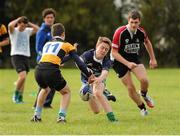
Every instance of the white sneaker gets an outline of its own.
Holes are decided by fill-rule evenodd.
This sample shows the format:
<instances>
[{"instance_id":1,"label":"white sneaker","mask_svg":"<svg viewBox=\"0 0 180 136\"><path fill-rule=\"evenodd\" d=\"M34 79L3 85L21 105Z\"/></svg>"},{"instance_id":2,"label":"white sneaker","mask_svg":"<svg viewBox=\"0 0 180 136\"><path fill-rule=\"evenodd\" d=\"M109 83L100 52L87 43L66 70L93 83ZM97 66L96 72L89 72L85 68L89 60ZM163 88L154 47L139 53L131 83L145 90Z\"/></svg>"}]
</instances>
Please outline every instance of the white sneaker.
<instances>
[{"instance_id":1,"label":"white sneaker","mask_svg":"<svg viewBox=\"0 0 180 136\"><path fill-rule=\"evenodd\" d=\"M146 97L143 97L141 93L142 92L139 92L141 96L142 96L146 103L148 107L153 108L154 106L154 102L150 96L146 94Z\"/></svg>"},{"instance_id":2,"label":"white sneaker","mask_svg":"<svg viewBox=\"0 0 180 136\"><path fill-rule=\"evenodd\" d=\"M66 121L65 117L60 116L59 118L58 116L57 123L60 123L65 124L66 122Z\"/></svg>"},{"instance_id":3,"label":"white sneaker","mask_svg":"<svg viewBox=\"0 0 180 136\"><path fill-rule=\"evenodd\" d=\"M148 115L148 111L144 109L143 108L140 112L141 115L143 116L147 116Z\"/></svg>"},{"instance_id":4,"label":"white sneaker","mask_svg":"<svg viewBox=\"0 0 180 136\"><path fill-rule=\"evenodd\" d=\"M148 106L148 107L153 108L154 107L154 103L151 97L147 95L145 96L147 97L143 97L145 101Z\"/></svg>"}]
</instances>

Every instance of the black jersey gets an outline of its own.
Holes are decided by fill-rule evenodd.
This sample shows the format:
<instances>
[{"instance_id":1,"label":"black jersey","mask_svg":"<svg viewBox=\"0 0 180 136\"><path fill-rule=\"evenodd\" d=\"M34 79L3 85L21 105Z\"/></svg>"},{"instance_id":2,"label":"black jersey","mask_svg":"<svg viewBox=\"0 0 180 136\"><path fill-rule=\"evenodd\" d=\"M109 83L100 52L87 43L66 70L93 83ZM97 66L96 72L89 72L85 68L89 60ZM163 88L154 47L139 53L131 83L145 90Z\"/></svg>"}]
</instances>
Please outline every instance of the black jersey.
<instances>
[{"instance_id":1,"label":"black jersey","mask_svg":"<svg viewBox=\"0 0 180 136\"><path fill-rule=\"evenodd\" d=\"M96 50L93 49L89 50L85 52L81 55L81 57L87 66L92 72L95 76L99 76L101 74L102 70L107 70L107 71L109 70L111 66L111 62L109 58L110 57L106 57L102 60L97 60L95 56L95 51ZM81 79L83 82L87 82L87 78L82 72L81 74Z\"/></svg>"},{"instance_id":2,"label":"black jersey","mask_svg":"<svg viewBox=\"0 0 180 136\"><path fill-rule=\"evenodd\" d=\"M140 51L144 43L144 42L148 40L148 37L146 33L142 27L138 27L138 28L133 34L129 29L127 25L125 26L119 27L115 32L113 37L112 48L117 49L118 51L121 55L123 57L129 61L131 61L133 62L138 60L139 58Z\"/></svg>"}]
</instances>

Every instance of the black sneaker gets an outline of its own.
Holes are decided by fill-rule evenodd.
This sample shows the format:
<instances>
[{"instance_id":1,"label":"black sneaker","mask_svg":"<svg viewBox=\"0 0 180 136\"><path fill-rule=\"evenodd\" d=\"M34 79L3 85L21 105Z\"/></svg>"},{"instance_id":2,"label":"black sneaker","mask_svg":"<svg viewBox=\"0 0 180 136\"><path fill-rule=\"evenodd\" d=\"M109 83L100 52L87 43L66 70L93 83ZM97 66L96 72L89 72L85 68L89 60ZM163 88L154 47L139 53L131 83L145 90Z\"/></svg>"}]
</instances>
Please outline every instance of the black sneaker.
<instances>
[{"instance_id":1,"label":"black sneaker","mask_svg":"<svg viewBox=\"0 0 180 136\"><path fill-rule=\"evenodd\" d=\"M61 123L65 124L66 122L65 118L60 116L57 120L57 123Z\"/></svg>"},{"instance_id":2,"label":"black sneaker","mask_svg":"<svg viewBox=\"0 0 180 136\"><path fill-rule=\"evenodd\" d=\"M105 89L103 93L110 102L110 100L114 102L116 101L116 97L112 94L106 89Z\"/></svg>"},{"instance_id":3,"label":"black sneaker","mask_svg":"<svg viewBox=\"0 0 180 136\"><path fill-rule=\"evenodd\" d=\"M41 122L41 118L38 118L35 114L31 120L33 122Z\"/></svg>"}]
</instances>

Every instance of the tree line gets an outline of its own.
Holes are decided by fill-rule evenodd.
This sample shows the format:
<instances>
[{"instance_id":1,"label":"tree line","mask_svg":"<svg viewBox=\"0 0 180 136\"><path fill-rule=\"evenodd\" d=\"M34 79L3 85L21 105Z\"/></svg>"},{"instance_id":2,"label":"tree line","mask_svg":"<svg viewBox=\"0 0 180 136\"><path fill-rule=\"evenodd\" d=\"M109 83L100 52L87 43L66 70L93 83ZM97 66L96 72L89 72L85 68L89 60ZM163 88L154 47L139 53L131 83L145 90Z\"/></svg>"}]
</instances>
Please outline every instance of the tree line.
<instances>
[{"instance_id":1,"label":"tree line","mask_svg":"<svg viewBox=\"0 0 180 136\"><path fill-rule=\"evenodd\" d=\"M140 10L142 14L142 25L148 33L149 37L153 44L159 67L180 67L180 45L179 47L180 40L179 35L180 37L180 7L179 0L115 0L55 0L51 1L47 0L5 0L0 2L0 22L6 25L12 20L20 16L24 15L28 17L31 21L41 26L42 21L43 21L41 13L44 8L50 7L55 9L57 13L56 22L60 22L64 24L66 28L66 40L72 43L77 42L79 43L78 53L80 54L84 51L94 47L99 36L106 36L112 39L113 34L116 28L127 23L127 15L128 11L135 8ZM5 46L7 47L3 47L4 67L11 67L10 60L10 46ZM31 65L33 68L36 64L35 41L35 37L31 37ZM148 63L147 58L148 57L145 52L142 60L147 64Z\"/></svg>"}]
</instances>

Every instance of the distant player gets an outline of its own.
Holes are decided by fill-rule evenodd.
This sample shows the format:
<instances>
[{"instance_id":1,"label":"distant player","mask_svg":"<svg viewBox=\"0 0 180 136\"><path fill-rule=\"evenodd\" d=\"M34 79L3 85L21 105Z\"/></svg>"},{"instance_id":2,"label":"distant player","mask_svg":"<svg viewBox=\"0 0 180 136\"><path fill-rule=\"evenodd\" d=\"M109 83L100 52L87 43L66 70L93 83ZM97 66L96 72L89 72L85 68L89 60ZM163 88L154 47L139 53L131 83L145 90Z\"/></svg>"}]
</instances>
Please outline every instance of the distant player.
<instances>
[{"instance_id":1,"label":"distant player","mask_svg":"<svg viewBox=\"0 0 180 136\"><path fill-rule=\"evenodd\" d=\"M88 67L92 72L95 76L95 81L91 84L89 85L88 81L88 77L82 73L81 74L82 88L81 86L80 93L82 94L88 92L92 93L92 95L88 101L91 109L95 114L99 113L102 107L103 109L106 113L108 120L112 122L117 121L115 117L111 107L107 99L103 93L105 89L106 84L105 83L106 79L108 75L109 70L111 66L111 62L107 54L110 50L111 46L111 40L106 37L99 37L99 38L96 45L96 50L92 49L85 52L81 55L82 60L86 63Z\"/></svg>"},{"instance_id":2,"label":"distant player","mask_svg":"<svg viewBox=\"0 0 180 136\"><path fill-rule=\"evenodd\" d=\"M144 66L140 61L139 57L141 46L145 45L146 48L148 52L150 59L150 63L149 61L150 68L154 68L157 67L157 62L154 53L152 45L145 31L142 27L138 26L140 25L141 18L139 12L135 10L134 10L129 13L128 20L128 24L124 26L118 28L115 32L113 37L112 48L112 55L114 58L114 64L113 68L118 75L118 77L122 80L123 84L127 87L130 98L135 102L141 111L142 116L143 115L147 115L148 113L146 108L143 102L140 97L140 96L141 95L149 107L153 109L154 105L153 101L150 96L147 95L149 83L148 82L146 70ZM139 81L140 83L140 95L136 92L136 90L132 80L131 73L132 72Z\"/></svg>"},{"instance_id":3,"label":"distant player","mask_svg":"<svg viewBox=\"0 0 180 136\"><path fill-rule=\"evenodd\" d=\"M16 85L13 97L13 102L18 103L22 103L23 101L23 95L26 78L29 71L29 66L30 48L30 36L34 35L38 30L39 28L38 26L28 21L27 17L23 16L22 16L10 22L8 26L9 33L10 37L11 47L11 59L13 66L18 74L18 78L16 82Z\"/></svg>"},{"instance_id":4,"label":"distant player","mask_svg":"<svg viewBox=\"0 0 180 136\"><path fill-rule=\"evenodd\" d=\"M76 54L75 47L69 43L65 41L65 30L64 26L60 23L59 23L52 25L51 32L52 36L52 40L46 43L43 48L42 55L40 62L37 66L35 70L35 77L38 84L41 88L40 92L38 96L37 103L34 113L34 115L31 121L36 122L40 122L41 118L42 108L45 100L50 91L56 90L57 91L61 93L62 97L57 121L59 123L65 123L66 121L65 116L66 118L67 109L70 102L71 95L70 90L65 80L61 74L59 67L64 57L69 54L74 60L77 64L81 71L88 77L89 81L93 81L93 77L91 72L87 69L86 65L82 62L78 55ZM51 89L49 88L53 88L53 90Z\"/></svg>"}]
</instances>

